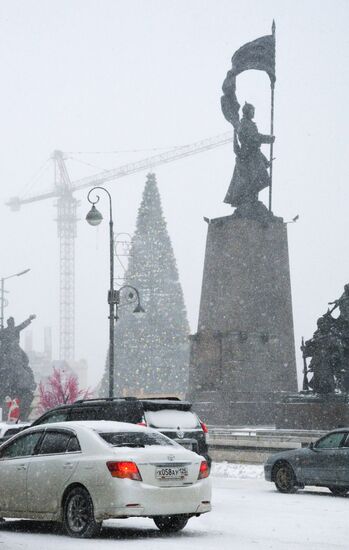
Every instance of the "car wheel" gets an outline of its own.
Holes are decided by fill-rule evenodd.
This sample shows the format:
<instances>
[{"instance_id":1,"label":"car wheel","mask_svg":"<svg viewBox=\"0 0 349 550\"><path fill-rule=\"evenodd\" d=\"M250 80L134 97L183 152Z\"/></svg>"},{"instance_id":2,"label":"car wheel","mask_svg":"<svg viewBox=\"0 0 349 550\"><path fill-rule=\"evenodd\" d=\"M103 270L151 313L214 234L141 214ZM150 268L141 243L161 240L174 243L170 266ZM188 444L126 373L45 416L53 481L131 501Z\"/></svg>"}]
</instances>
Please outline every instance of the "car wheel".
<instances>
[{"instance_id":1,"label":"car wheel","mask_svg":"<svg viewBox=\"0 0 349 550\"><path fill-rule=\"evenodd\" d=\"M94 514L93 503L90 495L86 489L82 487L75 487L69 492L64 501L63 514L63 525L66 532L69 536L81 538L90 538L98 534L101 528L101 523L95 521Z\"/></svg>"},{"instance_id":2,"label":"car wheel","mask_svg":"<svg viewBox=\"0 0 349 550\"><path fill-rule=\"evenodd\" d=\"M336 496L345 496L348 492L349 488L345 487L338 487L332 486L327 488Z\"/></svg>"},{"instance_id":3,"label":"car wheel","mask_svg":"<svg viewBox=\"0 0 349 550\"><path fill-rule=\"evenodd\" d=\"M275 466L274 473L274 479L275 485L278 490L283 493L293 493L297 491L295 474L294 474L293 470L290 465L285 463L282 463Z\"/></svg>"},{"instance_id":4,"label":"car wheel","mask_svg":"<svg viewBox=\"0 0 349 550\"><path fill-rule=\"evenodd\" d=\"M185 527L187 523L189 518L185 516L179 516L173 515L175 516L161 516L153 518L155 525L163 532L177 532L181 530Z\"/></svg>"}]
</instances>

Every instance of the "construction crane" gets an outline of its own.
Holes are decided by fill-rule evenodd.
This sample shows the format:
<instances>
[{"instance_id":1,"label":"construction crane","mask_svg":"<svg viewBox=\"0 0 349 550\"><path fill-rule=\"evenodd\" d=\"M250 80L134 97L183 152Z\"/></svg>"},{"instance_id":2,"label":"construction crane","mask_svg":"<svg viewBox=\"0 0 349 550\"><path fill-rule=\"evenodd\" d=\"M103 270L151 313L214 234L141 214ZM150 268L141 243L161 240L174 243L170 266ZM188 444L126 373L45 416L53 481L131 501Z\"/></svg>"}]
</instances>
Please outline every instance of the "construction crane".
<instances>
[{"instance_id":1,"label":"construction crane","mask_svg":"<svg viewBox=\"0 0 349 550\"><path fill-rule=\"evenodd\" d=\"M106 170L100 173L71 182L67 168L66 161L68 155L58 150L54 151L52 158L54 165L54 186L50 191L24 198L13 197L6 204L14 211L18 211L22 205L40 201L51 198L57 198L57 227L60 246L60 290L59 294L60 304L59 313L60 317L59 326L59 359L66 361L73 361L75 356L75 244L77 220L77 208L78 202L73 196L73 192L86 188L110 183L115 180L144 170L148 170L160 165L168 163L222 146L233 141L233 135L229 132L183 146L174 148L170 150L135 162L122 165L114 169Z\"/></svg>"}]
</instances>

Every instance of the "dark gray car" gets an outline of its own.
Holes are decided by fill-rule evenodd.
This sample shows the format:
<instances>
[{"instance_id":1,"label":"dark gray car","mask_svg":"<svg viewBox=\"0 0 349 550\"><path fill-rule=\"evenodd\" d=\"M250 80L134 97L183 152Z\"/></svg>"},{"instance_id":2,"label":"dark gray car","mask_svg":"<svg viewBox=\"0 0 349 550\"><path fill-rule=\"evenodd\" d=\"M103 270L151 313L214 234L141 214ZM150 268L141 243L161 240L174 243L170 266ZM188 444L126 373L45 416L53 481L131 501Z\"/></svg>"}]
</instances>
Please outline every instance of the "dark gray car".
<instances>
[{"instance_id":1,"label":"dark gray car","mask_svg":"<svg viewBox=\"0 0 349 550\"><path fill-rule=\"evenodd\" d=\"M307 485L328 487L333 494L343 497L349 490L349 427L330 432L315 442L310 444L308 448L304 448L277 453L269 457L264 466L265 480L274 482L278 490L283 493L291 493Z\"/></svg>"}]
</instances>

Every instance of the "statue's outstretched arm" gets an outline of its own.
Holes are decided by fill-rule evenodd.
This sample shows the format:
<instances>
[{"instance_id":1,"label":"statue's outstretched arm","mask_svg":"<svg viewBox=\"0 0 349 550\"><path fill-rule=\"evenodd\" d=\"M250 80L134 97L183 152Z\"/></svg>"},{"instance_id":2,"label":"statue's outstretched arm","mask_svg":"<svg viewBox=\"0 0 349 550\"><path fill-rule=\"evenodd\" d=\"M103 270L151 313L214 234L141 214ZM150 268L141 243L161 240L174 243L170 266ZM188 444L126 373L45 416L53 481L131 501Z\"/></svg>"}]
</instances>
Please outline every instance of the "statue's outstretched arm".
<instances>
[{"instance_id":1,"label":"statue's outstretched arm","mask_svg":"<svg viewBox=\"0 0 349 550\"><path fill-rule=\"evenodd\" d=\"M20 332L21 331L29 325L36 317L36 315L30 315L28 319L27 319L19 325L16 326L16 331Z\"/></svg>"}]
</instances>

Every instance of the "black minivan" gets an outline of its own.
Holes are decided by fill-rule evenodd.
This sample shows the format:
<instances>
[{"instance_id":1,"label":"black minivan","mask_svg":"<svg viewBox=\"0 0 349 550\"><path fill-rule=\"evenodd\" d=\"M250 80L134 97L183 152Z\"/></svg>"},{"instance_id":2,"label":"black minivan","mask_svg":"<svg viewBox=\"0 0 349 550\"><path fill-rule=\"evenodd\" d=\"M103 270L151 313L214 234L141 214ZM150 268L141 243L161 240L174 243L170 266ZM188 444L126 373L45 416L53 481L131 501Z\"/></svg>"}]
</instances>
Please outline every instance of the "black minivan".
<instances>
[{"instance_id":1,"label":"black minivan","mask_svg":"<svg viewBox=\"0 0 349 550\"><path fill-rule=\"evenodd\" d=\"M69 421L92 420L108 420L133 423L147 426L154 428L183 446L205 457L210 466L211 460L208 454L208 447L206 439L207 428L192 409L192 404L174 397L156 398L116 397L118 398L100 398L79 400L72 404L59 406L46 412L33 422L32 426L42 424Z\"/></svg>"}]
</instances>

